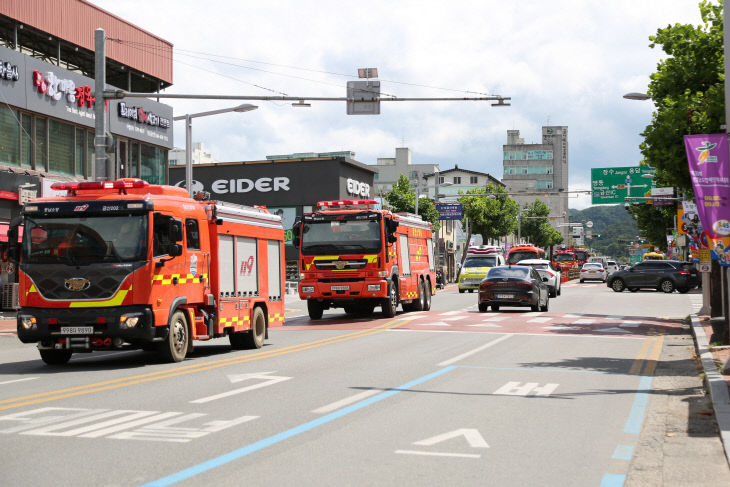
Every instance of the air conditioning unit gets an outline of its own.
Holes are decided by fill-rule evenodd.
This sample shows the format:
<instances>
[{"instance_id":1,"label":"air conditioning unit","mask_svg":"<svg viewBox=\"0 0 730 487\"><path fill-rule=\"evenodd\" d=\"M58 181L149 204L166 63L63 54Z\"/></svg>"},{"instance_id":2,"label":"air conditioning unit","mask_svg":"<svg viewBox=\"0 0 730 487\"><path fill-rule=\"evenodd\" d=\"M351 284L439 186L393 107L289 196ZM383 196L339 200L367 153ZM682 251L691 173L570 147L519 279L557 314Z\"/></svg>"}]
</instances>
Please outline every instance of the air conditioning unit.
<instances>
[{"instance_id":1,"label":"air conditioning unit","mask_svg":"<svg viewBox=\"0 0 730 487\"><path fill-rule=\"evenodd\" d=\"M19 283L9 283L3 285L2 290L2 309L10 309L15 310L19 309Z\"/></svg>"}]
</instances>

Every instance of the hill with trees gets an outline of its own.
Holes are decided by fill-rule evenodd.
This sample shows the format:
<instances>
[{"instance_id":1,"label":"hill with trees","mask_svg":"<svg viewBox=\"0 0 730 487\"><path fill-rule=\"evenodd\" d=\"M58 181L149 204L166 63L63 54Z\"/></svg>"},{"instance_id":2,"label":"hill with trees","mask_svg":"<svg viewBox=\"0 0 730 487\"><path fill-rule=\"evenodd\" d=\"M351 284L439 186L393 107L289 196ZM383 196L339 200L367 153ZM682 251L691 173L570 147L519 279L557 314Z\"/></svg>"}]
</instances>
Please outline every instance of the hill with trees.
<instances>
[{"instance_id":1,"label":"hill with trees","mask_svg":"<svg viewBox=\"0 0 730 487\"><path fill-rule=\"evenodd\" d=\"M629 256L628 251L629 246L628 242L634 242L638 240L639 232L636 222L632 216L623 205L604 205L590 207L583 210L569 209L571 223L592 221L593 225L592 230L593 238L587 240L587 246L593 249L597 255L611 256L621 261L628 261Z\"/></svg>"}]
</instances>

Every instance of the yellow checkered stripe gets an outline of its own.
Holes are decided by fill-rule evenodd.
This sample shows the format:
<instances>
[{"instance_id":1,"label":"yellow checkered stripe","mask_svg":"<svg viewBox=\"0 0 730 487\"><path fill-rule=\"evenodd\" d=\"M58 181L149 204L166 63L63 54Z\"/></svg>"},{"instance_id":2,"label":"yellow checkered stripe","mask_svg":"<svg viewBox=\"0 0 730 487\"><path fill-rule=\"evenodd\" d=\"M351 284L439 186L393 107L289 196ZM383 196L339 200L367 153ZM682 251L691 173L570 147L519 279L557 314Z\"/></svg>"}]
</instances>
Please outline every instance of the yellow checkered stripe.
<instances>
[{"instance_id":1,"label":"yellow checkered stripe","mask_svg":"<svg viewBox=\"0 0 730 487\"><path fill-rule=\"evenodd\" d=\"M414 299L418 297L418 293L416 292L406 292L406 299Z\"/></svg>"},{"instance_id":2,"label":"yellow checkered stripe","mask_svg":"<svg viewBox=\"0 0 730 487\"><path fill-rule=\"evenodd\" d=\"M246 323L246 324L250 323L250 316L245 316L243 317L220 318L219 323L225 327L231 327L239 324Z\"/></svg>"},{"instance_id":3,"label":"yellow checkered stripe","mask_svg":"<svg viewBox=\"0 0 730 487\"><path fill-rule=\"evenodd\" d=\"M191 274L184 275L186 276L181 278L181 274L161 275L154 275L152 279L152 285L169 285L173 284L173 279L176 278L178 279L178 284L195 283L203 283L207 281L208 275L206 274L202 274L199 276L195 276Z\"/></svg>"},{"instance_id":4,"label":"yellow checkered stripe","mask_svg":"<svg viewBox=\"0 0 730 487\"><path fill-rule=\"evenodd\" d=\"M284 323L284 315L279 313L276 314L272 315L269 315L269 322L272 323L276 322L276 321Z\"/></svg>"}]
</instances>

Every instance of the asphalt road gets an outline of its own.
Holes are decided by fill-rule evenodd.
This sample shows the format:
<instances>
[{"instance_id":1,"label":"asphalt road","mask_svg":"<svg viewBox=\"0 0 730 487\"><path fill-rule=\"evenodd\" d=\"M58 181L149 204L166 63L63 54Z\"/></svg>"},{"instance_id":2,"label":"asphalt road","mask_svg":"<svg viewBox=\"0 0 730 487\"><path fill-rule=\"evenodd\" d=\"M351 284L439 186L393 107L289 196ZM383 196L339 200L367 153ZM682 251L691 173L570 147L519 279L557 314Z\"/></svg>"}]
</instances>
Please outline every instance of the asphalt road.
<instances>
[{"instance_id":1,"label":"asphalt road","mask_svg":"<svg viewBox=\"0 0 730 487\"><path fill-rule=\"evenodd\" d=\"M697 296L648 292L616 294L600 284L566 285L547 313L530 313L528 308L484 313L476 312L476 295L445 291L434 296L432 312L398 314L394 319L349 317L339 310L326 311L323 320L310 321L301 300L287 300L287 326L271 330L266 346L256 351L231 351L225 339L197 345L192 356L180 364L164 364L152 353L137 351L77 355L64 367L45 367L33 346L20 344L15 337L0 337L0 446L3 452L3 485L304 485L622 485L638 460L652 460L642 449L653 402L647 400L667 346L688 338L680 322L697 303Z\"/></svg>"}]
</instances>

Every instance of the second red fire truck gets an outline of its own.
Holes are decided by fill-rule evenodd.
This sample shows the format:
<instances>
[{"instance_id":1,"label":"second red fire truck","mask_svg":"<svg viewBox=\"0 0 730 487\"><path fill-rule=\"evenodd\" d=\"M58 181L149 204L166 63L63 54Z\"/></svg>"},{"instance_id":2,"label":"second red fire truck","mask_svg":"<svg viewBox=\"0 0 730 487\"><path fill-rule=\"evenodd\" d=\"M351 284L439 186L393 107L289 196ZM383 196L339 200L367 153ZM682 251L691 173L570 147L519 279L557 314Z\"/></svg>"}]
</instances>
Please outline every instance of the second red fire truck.
<instances>
[{"instance_id":1,"label":"second red fire truck","mask_svg":"<svg viewBox=\"0 0 730 487\"><path fill-rule=\"evenodd\" d=\"M319 210L305 215L294 225L294 244L299 250L301 280L299 284L299 297L307 302L310 319L321 319L324 310L343 307L346 313L371 314L376 306L380 307L385 318L395 316L399 303L405 311L429 310L436 281L431 224L412 214L401 214L376 208L378 202L374 200L319 201Z\"/></svg>"}]
</instances>

